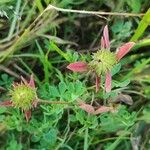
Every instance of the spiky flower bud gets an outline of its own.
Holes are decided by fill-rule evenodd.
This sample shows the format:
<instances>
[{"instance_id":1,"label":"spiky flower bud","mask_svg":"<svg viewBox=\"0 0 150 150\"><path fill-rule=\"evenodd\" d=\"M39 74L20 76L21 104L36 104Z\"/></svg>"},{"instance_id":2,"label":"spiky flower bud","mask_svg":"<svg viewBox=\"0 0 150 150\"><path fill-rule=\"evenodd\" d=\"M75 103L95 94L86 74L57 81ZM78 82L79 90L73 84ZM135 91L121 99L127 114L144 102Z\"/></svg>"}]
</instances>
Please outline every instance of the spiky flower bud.
<instances>
[{"instance_id":1,"label":"spiky flower bud","mask_svg":"<svg viewBox=\"0 0 150 150\"><path fill-rule=\"evenodd\" d=\"M12 87L14 87L10 92L11 99L12 103L15 107L21 108L23 110L27 110L31 109L32 106L34 101L35 100L37 99L36 90L36 89L32 87L28 84L24 84L22 83L20 84L15 85Z\"/></svg>"},{"instance_id":2,"label":"spiky flower bud","mask_svg":"<svg viewBox=\"0 0 150 150\"><path fill-rule=\"evenodd\" d=\"M93 53L93 59L89 64L90 69L95 71L97 74L98 75L105 74L107 71L112 69L113 67L117 62L116 54L106 49L101 49L103 50L99 50L95 53Z\"/></svg>"}]
</instances>

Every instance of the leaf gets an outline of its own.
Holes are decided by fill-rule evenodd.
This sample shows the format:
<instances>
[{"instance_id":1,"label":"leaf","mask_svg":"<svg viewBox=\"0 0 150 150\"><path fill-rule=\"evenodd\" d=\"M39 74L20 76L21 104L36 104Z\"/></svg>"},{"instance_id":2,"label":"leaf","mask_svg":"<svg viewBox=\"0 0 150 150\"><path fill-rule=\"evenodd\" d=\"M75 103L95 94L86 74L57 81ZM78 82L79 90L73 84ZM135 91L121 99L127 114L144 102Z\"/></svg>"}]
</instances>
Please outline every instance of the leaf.
<instances>
[{"instance_id":1,"label":"leaf","mask_svg":"<svg viewBox=\"0 0 150 150\"><path fill-rule=\"evenodd\" d=\"M149 64L150 60L150 58L146 58L148 59L144 59L139 62L138 60L138 62L134 68L132 68L132 69L128 74L124 76L122 80L126 80L130 78L130 79L133 78L134 78L135 81L136 77L136 74L142 72L143 70L146 66L147 65Z\"/></svg>"},{"instance_id":2,"label":"leaf","mask_svg":"<svg viewBox=\"0 0 150 150\"><path fill-rule=\"evenodd\" d=\"M78 46L75 42L73 42L59 38L59 37L46 34L41 34L40 36L47 38L50 40L51 40L58 44L68 44Z\"/></svg>"},{"instance_id":3,"label":"leaf","mask_svg":"<svg viewBox=\"0 0 150 150\"><path fill-rule=\"evenodd\" d=\"M67 87L65 83L66 82L60 82L58 86L60 94L63 95L67 89Z\"/></svg>"},{"instance_id":4,"label":"leaf","mask_svg":"<svg viewBox=\"0 0 150 150\"><path fill-rule=\"evenodd\" d=\"M75 83L75 92L77 95L81 95L86 91L86 87L84 86L82 82L78 81Z\"/></svg>"},{"instance_id":5,"label":"leaf","mask_svg":"<svg viewBox=\"0 0 150 150\"><path fill-rule=\"evenodd\" d=\"M42 146L47 147L47 148L50 147L54 146L57 140L57 133L58 133L56 129L52 128L53 129L50 129L47 133L43 134L43 136L40 142Z\"/></svg>"},{"instance_id":6,"label":"leaf","mask_svg":"<svg viewBox=\"0 0 150 150\"><path fill-rule=\"evenodd\" d=\"M43 99L50 99L59 97L60 95L58 90L57 87L49 85L50 84L46 83L45 84L41 86L38 90L38 91L40 95Z\"/></svg>"},{"instance_id":7,"label":"leaf","mask_svg":"<svg viewBox=\"0 0 150 150\"><path fill-rule=\"evenodd\" d=\"M142 35L148 26L149 26L150 22L150 8L149 8L143 17L139 24L137 29L136 30L134 34L130 40L130 41L134 41L134 42L138 40Z\"/></svg>"},{"instance_id":8,"label":"leaf","mask_svg":"<svg viewBox=\"0 0 150 150\"><path fill-rule=\"evenodd\" d=\"M66 85L68 85L68 90L70 93L74 93L75 92L75 88L74 83L70 82Z\"/></svg>"},{"instance_id":9,"label":"leaf","mask_svg":"<svg viewBox=\"0 0 150 150\"><path fill-rule=\"evenodd\" d=\"M69 117L71 122L76 122L77 120L75 116L75 115L70 114Z\"/></svg>"},{"instance_id":10,"label":"leaf","mask_svg":"<svg viewBox=\"0 0 150 150\"><path fill-rule=\"evenodd\" d=\"M140 0L126 0L128 4L131 8L133 13L139 13L141 8L142 1Z\"/></svg>"},{"instance_id":11,"label":"leaf","mask_svg":"<svg viewBox=\"0 0 150 150\"><path fill-rule=\"evenodd\" d=\"M129 113L124 106L120 106L117 110L118 110L117 113L105 113L101 115L100 114L100 119L101 123L100 124L101 126L101 130L108 132L114 132L120 129L125 129L125 128L133 125L135 121L136 116L134 112L133 113Z\"/></svg>"},{"instance_id":12,"label":"leaf","mask_svg":"<svg viewBox=\"0 0 150 150\"><path fill-rule=\"evenodd\" d=\"M116 64L112 69L111 72L112 76L116 74L120 71L121 67L121 63Z\"/></svg>"},{"instance_id":13,"label":"leaf","mask_svg":"<svg viewBox=\"0 0 150 150\"><path fill-rule=\"evenodd\" d=\"M38 142L39 141L41 137L38 135L39 136L35 135L32 135L31 137L31 141L34 142Z\"/></svg>"},{"instance_id":14,"label":"leaf","mask_svg":"<svg viewBox=\"0 0 150 150\"><path fill-rule=\"evenodd\" d=\"M49 91L53 97L59 97L59 93L57 89L57 87L53 86L49 86Z\"/></svg>"},{"instance_id":15,"label":"leaf","mask_svg":"<svg viewBox=\"0 0 150 150\"><path fill-rule=\"evenodd\" d=\"M22 146L19 142L18 144L17 141L13 139L10 141L9 140L9 144L6 149L7 150L22 150Z\"/></svg>"},{"instance_id":16,"label":"leaf","mask_svg":"<svg viewBox=\"0 0 150 150\"><path fill-rule=\"evenodd\" d=\"M67 49L67 54L69 57L71 62L76 62L79 58L79 54L73 50L69 49L68 51Z\"/></svg>"},{"instance_id":17,"label":"leaf","mask_svg":"<svg viewBox=\"0 0 150 150\"><path fill-rule=\"evenodd\" d=\"M5 107L0 107L0 114L4 114L2 113L6 112L7 108Z\"/></svg>"},{"instance_id":18,"label":"leaf","mask_svg":"<svg viewBox=\"0 0 150 150\"><path fill-rule=\"evenodd\" d=\"M50 131L44 135L44 140L50 144L50 145L54 145L55 141L56 143L57 137L57 130L55 129L50 129Z\"/></svg>"},{"instance_id":19,"label":"leaf","mask_svg":"<svg viewBox=\"0 0 150 150\"><path fill-rule=\"evenodd\" d=\"M114 34L114 38L119 41L119 44L121 39L123 40L130 36L132 32L131 27L132 27L132 23L128 21L127 22L123 22L125 21L121 19L117 19L115 24L111 27L112 31Z\"/></svg>"},{"instance_id":20,"label":"leaf","mask_svg":"<svg viewBox=\"0 0 150 150\"><path fill-rule=\"evenodd\" d=\"M130 79L126 79L128 80L124 80L123 82L117 82L115 86L118 87L127 87L125 86L129 85L130 81Z\"/></svg>"},{"instance_id":21,"label":"leaf","mask_svg":"<svg viewBox=\"0 0 150 150\"><path fill-rule=\"evenodd\" d=\"M81 110L79 112L79 109L76 113L76 118L80 123L81 124L85 126L78 131L81 132L86 128L95 129L98 125L98 120L96 115L89 115L85 112Z\"/></svg>"},{"instance_id":22,"label":"leaf","mask_svg":"<svg viewBox=\"0 0 150 150\"><path fill-rule=\"evenodd\" d=\"M138 119L138 120L142 120L148 123L150 123L150 107L149 106L145 108L144 109L142 114Z\"/></svg>"},{"instance_id":23,"label":"leaf","mask_svg":"<svg viewBox=\"0 0 150 150\"><path fill-rule=\"evenodd\" d=\"M50 44L51 48L53 49L64 58L66 59L64 60L68 60L66 61L70 62L70 59L68 55L66 55L68 54L64 52L59 48L58 47L55 43L51 41Z\"/></svg>"},{"instance_id":24,"label":"leaf","mask_svg":"<svg viewBox=\"0 0 150 150\"><path fill-rule=\"evenodd\" d=\"M8 89L9 89L13 81L13 78L8 76L8 74L2 74L1 76L0 85L6 87Z\"/></svg>"}]
</instances>

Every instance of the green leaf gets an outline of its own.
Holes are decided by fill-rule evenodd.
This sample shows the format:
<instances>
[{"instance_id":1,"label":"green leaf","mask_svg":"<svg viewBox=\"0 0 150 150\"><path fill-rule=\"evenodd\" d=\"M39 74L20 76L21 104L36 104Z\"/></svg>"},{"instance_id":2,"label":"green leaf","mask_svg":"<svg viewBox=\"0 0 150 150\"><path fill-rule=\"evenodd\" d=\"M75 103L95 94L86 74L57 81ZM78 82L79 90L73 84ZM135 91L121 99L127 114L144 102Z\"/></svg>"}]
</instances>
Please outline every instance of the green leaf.
<instances>
[{"instance_id":1,"label":"green leaf","mask_svg":"<svg viewBox=\"0 0 150 150\"><path fill-rule=\"evenodd\" d=\"M7 150L22 150L22 146L19 142L18 144L17 141L13 139L10 141L9 140L9 144L6 149Z\"/></svg>"},{"instance_id":2,"label":"green leaf","mask_svg":"<svg viewBox=\"0 0 150 150\"><path fill-rule=\"evenodd\" d=\"M64 60L68 60L66 61L70 62L70 59L68 55L66 55L68 54L64 52L59 48L57 46L54 42L51 41L50 44L51 47L59 54L64 58L66 59Z\"/></svg>"},{"instance_id":3,"label":"green leaf","mask_svg":"<svg viewBox=\"0 0 150 150\"><path fill-rule=\"evenodd\" d=\"M132 24L133 23L129 22L129 21L124 23L124 20L121 19L120 21L120 19L116 21L116 22L111 28L114 34L115 39L119 40L117 41L123 40L130 36L132 32L131 30Z\"/></svg>"},{"instance_id":4,"label":"green leaf","mask_svg":"<svg viewBox=\"0 0 150 150\"><path fill-rule=\"evenodd\" d=\"M127 127L132 126L134 124L136 115L135 114L134 112L130 114L126 109L124 106L120 106L120 108L118 108L118 112L112 113L106 113L101 115L100 118L101 124L100 122L101 128L101 130L107 132L114 132L118 130L123 129Z\"/></svg>"},{"instance_id":5,"label":"green leaf","mask_svg":"<svg viewBox=\"0 0 150 150\"><path fill-rule=\"evenodd\" d=\"M8 74L2 74L1 77L0 81L0 85L6 87L8 89L9 89L12 83L14 78L8 76Z\"/></svg>"},{"instance_id":6,"label":"green leaf","mask_svg":"<svg viewBox=\"0 0 150 150\"><path fill-rule=\"evenodd\" d=\"M121 63L116 64L112 69L111 72L112 76L116 74L120 71L121 67Z\"/></svg>"},{"instance_id":7,"label":"green leaf","mask_svg":"<svg viewBox=\"0 0 150 150\"><path fill-rule=\"evenodd\" d=\"M31 140L33 142L38 142L39 141L41 137L38 135L39 136L35 135L32 135Z\"/></svg>"},{"instance_id":8,"label":"green leaf","mask_svg":"<svg viewBox=\"0 0 150 150\"><path fill-rule=\"evenodd\" d=\"M55 145L55 144L57 140L57 130L53 128L48 131L48 132L43 135L43 137L40 142L42 146L51 147L54 145Z\"/></svg>"},{"instance_id":9,"label":"green leaf","mask_svg":"<svg viewBox=\"0 0 150 150\"><path fill-rule=\"evenodd\" d=\"M138 119L138 120L142 120L148 123L150 123L150 107L148 105L148 107L144 109L142 114Z\"/></svg>"},{"instance_id":10,"label":"green leaf","mask_svg":"<svg viewBox=\"0 0 150 150\"><path fill-rule=\"evenodd\" d=\"M53 86L49 86L49 91L51 95L51 96L55 97L59 97L59 93L57 87Z\"/></svg>"},{"instance_id":11,"label":"green leaf","mask_svg":"<svg viewBox=\"0 0 150 150\"><path fill-rule=\"evenodd\" d=\"M67 88L66 84L64 82L60 82L58 86L60 94L63 95L65 92Z\"/></svg>"},{"instance_id":12,"label":"green leaf","mask_svg":"<svg viewBox=\"0 0 150 150\"><path fill-rule=\"evenodd\" d=\"M6 112L7 108L5 107L0 107L0 114L4 114L2 113Z\"/></svg>"},{"instance_id":13,"label":"green leaf","mask_svg":"<svg viewBox=\"0 0 150 150\"><path fill-rule=\"evenodd\" d=\"M71 62L76 62L79 58L79 54L78 53L73 51L74 50L67 50L67 54L69 57Z\"/></svg>"},{"instance_id":14,"label":"green leaf","mask_svg":"<svg viewBox=\"0 0 150 150\"><path fill-rule=\"evenodd\" d=\"M131 8L133 13L139 13L141 8L141 5L142 1L140 0L126 0L128 4Z\"/></svg>"},{"instance_id":15,"label":"green leaf","mask_svg":"<svg viewBox=\"0 0 150 150\"><path fill-rule=\"evenodd\" d=\"M150 8L149 8L140 22L137 29L136 29L135 33L130 40L130 41L134 41L134 42L138 40L142 35L150 23Z\"/></svg>"},{"instance_id":16,"label":"green leaf","mask_svg":"<svg viewBox=\"0 0 150 150\"><path fill-rule=\"evenodd\" d=\"M49 85L47 82L46 84L42 85L38 90L38 92L42 99L47 99L56 98L60 96L59 92L57 88L57 87Z\"/></svg>"},{"instance_id":17,"label":"green leaf","mask_svg":"<svg viewBox=\"0 0 150 150\"><path fill-rule=\"evenodd\" d=\"M117 83L116 87L127 87L125 86L129 85L130 81L130 79L128 79L122 82L118 83Z\"/></svg>"}]
</instances>

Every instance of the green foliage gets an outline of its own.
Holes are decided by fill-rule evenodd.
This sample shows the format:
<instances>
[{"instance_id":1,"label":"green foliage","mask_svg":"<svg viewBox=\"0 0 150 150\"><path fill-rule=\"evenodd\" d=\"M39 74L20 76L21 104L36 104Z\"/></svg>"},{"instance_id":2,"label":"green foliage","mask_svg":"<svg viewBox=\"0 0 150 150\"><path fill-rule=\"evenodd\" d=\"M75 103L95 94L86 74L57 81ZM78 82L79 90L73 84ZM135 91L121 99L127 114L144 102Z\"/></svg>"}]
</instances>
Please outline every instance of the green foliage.
<instances>
[{"instance_id":1,"label":"green foliage","mask_svg":"<svg viewBox=\"0 0 150 150\"><path fill-rule=\"evenodd\" d=\"M104 114L101 116L100 117L100 122L101 120L100 127L101 125L101 130L107 132L115 132L119 130L126 129L124 128L132 126L135 122L136 117L136 113L134 112L133 112L130 114L125 107L124 108L123 106L119 108L118 111L118 112L106 114Z\"/></svg>"},{"instance_id":2,"label":"green foliage","mask_svg":"<svg viewBox=\"0 0 150 150\"><path fill-rule=\"evenodd\" d=\"M146 107L143 111L142 115L138 118L138 120L142 120L148 123L150 123L150 117L149 119L150 111L150 107L148 107L150 106Z\"/></svg>"},{"instance_id":3,"label":"green foliage","mask_svg":"<svg viewBox=\"0 0 150 150\"><path fill-rule=\"evenodd\" d=\"M108 150L119 150L124 149L128 150L136 148L149 150L149 141L150 107L149 103L150 97L150 57L149 48L150 44L148 27L150 23L150 12L149 8L150 4L150 0L93 0L89 1L85 0L35 0L31 1L23 0L0 0L0 63L0 90L1 94L0 99L0 149L5 150L26 150L30 149L39 150L62 150L89 150L101 149ZM96 93L95 90L95 72L90 71L81 73L76 73L72 72L66 68L67 64L79 61L90 62L92 53L100 49L100 40L103 28L108 23L111 42L111 48L114 53L123 43L129 42L129 38L136 43L131 52L125 58L111 68L112 82L112 91L108 93L104 92L105 80L105 75L101 76L100 90ZM20 76L22 76L28 81L30 73L34 75L38 98L38 103L36 107L33 106L31 110L32 114L29 122L26 122L24 110L12 106L8 106L7 100L11 100L8 90L12 89L12 84L20 81ZM114 108L112 112L103 112L97 115L88 113L80 106L81 102L89 104L95 111L103 106ZM133 105L122 103L122 100L115 102L119 93L131 96L133 100ZM86 13L86 11L116 12L116 16L110 15L106 15L102 16ZM50 8L50 4L61 8L72 9L65 12L58 11ZM130 17L126 14L124 17L121 13L134 13ZM80 10L80 13L72 13L73 9ZM110 61L106 55L105 60L109 65ZM23 96L18 102L22 105ZM141 36L143 40L138 41ZM141 17L141 13L146 13L142 16Z\"/></svg>"},{"instance_id":4,"label":"green foliage","mask_svg":"<svg viewBox=\"0 0 150 150\"><path fill-rule=\"evenodd\" d=\"M39 95L40 95L42 99L54 100L58 99L67 101L72 102L76 101L78 98L82 97L82 95L86 92L86 88L84 84L82 82L78 81L74 82L75 83L71 82L61 82L57 85L59 86L54 86L50 85L47 83L41 86L41 88L39 90Z\"/></svg>"},{"instance_id":5,"label":"green foliage","mask_svg":"<svg viewBox=\"0 0 150 150\"><path fill-rule=\"evenodd\" d=\"M132 11L132 12L137 13L139 13L141 8L142 2L142 0L126 0L127 4L131 7Z\"/></svg>"},{"instance_id":6,"label":"green foliage","mask_svg":"<svg viewBox=\"0 0 150 150\"><path fill-rule=\"evenodd\" d=\"M42 139L41 137L40 144L41 148L45 148L43 147L47 148L51 148L56 144L57 136L57 130L56 130L52 128L53 129L50 129L47 133L43 134Z\"/></svg>"},{"instance_id":7,"label":"green foliage","mask_svg":"<svg viewBox=\"0 0 150 150\"><path fill-rule=\"evenodd\" d=\"M126 22L123 21L125 20L117 20L117 24L116 22L111 28L113 33L116 40L121 40L119 39L124 40L129 37L132 33L131 29L132 25L132 23L130 21Z\"/></svg>"},{"instance_id":8,"label":"green foliage","mask_svg":"<svg viewBox=\"0 0 150 150\"><path fill-rule=\"evenodd\" d=\"M17 150L15 149L19 150L22 150L22 146L21 143L17 143L17 141L13 139L9 142L9 143L6 149L7 150Z\"/></svg>"},{"instance_id":9,"label":"green foliage","mask_svg":"<svg viewBox=\"0 0 150 150\"><path fill-rule=\"evenodd\" d=\"M86 116L88 115L84 112L82 111L77 110L79 111L76 111L76 121L77 119L80 123L81 124L83 125L83 128L80 129L79 132L83 132L86 128L93 129L97 127L98 125L98 120L96 116L91 116L93 115Z\"/></svg>"},{"instance_id":10,"label":"green foliage","mask_svg":"<svg viewBox=\"0 0 150 150\"><path fill-rule=\"evenodd\" d=\"M9 89L14 79L14 78L11 77L6 74L2 74L1 77L0 82L0 86L2 86L8 89Z\"/></svg>"}]
</instances>

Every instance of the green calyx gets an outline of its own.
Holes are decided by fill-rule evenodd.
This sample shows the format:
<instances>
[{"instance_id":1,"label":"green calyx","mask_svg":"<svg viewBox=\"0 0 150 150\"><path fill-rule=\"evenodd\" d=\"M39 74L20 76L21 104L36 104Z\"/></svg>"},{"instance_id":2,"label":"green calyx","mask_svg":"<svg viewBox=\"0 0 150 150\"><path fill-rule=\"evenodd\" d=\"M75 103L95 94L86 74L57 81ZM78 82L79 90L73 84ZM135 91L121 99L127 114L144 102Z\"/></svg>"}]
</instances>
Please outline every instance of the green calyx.
<instances>
[{"instance_id":1,"label":"green calyx","mask_svg":"<svg viewBox=\"0 0 150 150\"><path fill-rule=\"evenodd\" d=\"M99 50L95 53L94 53L92 57L93 57L93 59L89 64L90 69L96 72L97 74L98 75L105 74L107 71L112 69L112 68L117 62L116 54L106 49L101 49L103 50Z\"/></svg>"},{"instance_id":2,"label":"green calyx","mask_svg":"<svg viewBox=\"0 0 150 150\"><path fill-rule=\"evenodd\" d=\"M14 106L20 108L24 110L27 110L31 108L33 103L33 101L37 99L36 91L37 90L33 88L28 85L24 84L19 84L16 86L14 86L14 89L10 91L11 99L12 102Z\"/></svg>"}]
</instances>

